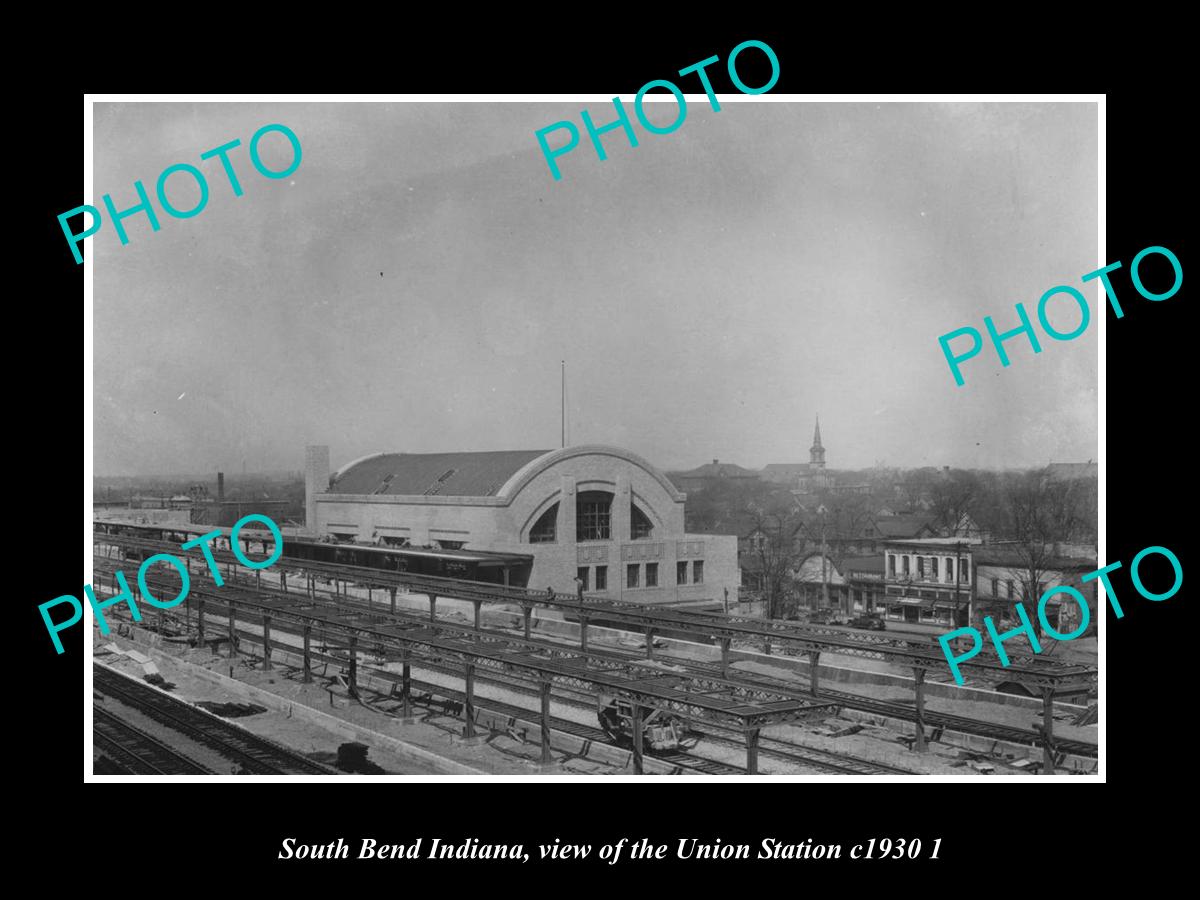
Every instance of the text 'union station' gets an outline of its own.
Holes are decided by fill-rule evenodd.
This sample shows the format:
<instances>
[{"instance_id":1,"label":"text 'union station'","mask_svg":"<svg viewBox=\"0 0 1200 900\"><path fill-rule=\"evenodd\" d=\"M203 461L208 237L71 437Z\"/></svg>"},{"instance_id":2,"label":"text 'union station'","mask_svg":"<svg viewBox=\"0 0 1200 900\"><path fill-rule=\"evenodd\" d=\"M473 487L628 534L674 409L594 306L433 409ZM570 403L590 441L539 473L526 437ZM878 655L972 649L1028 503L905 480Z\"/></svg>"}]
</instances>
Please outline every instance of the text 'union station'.
<instances>
[{"instance_id":1,"label":"text 'union station'","mask_svg":"<svg viewBox=\"0 0 1200 900\"><path fill-rule=\"evenodd\" d=\"M550 451L507 451L452 453L382 453L358 459L330 474L329 447L306 448L306 509L310 532L346 542L438 550L448 575L576 594L579 580L588 594L647 604L724 599L726 590L735 597L738 580L736 536L690 535L684 532L684 497L659 470L633 452L607 446L585 445Z\"/></svg>"}]
</instances>

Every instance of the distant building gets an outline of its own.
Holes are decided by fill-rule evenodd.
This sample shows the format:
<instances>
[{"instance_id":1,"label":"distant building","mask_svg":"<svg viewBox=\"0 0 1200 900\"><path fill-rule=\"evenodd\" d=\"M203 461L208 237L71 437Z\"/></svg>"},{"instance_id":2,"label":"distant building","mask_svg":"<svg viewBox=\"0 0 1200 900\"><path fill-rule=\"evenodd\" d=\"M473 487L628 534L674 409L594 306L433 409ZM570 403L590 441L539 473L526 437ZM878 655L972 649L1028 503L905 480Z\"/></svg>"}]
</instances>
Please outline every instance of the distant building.
<instances>
[{"instance_id":1,"label":"distant building","mask_svg":"<svg viewBox=\"0 0 1200 900\"><path fill-rule=\"evenodd\" d=\"M984 616L991 616L998 629L1006 622L1010 628L1021 624L1014 607L1021 602L1031 622L1036 622L1039 600L1049 589L1062 585L1073 587L1085 597L1089 607L1090 626L1087 633L1094 633L1098 622L1096 606L1098 579L1083 584L1081 577L1096 570L1096 559L1058 555L1037 559L1038 566L1030 566L1030 554L1014 545L984 545L975 552L975 601L971 624L983 630ZM1078 627L1082 614L1079 604L1068 594L1059 594L1050 599L1045 606L1046 619L1057 632L1068 635ZM1031 584L1036 570L1038 585Z\"/></svg>"},{"instance_id":2,"label":"distant building","mask_svg":"<svg viewBox=\"0 0 1200 900\"><path fill-rule=\"evenodd\" d=\"M1098 464L1090 460L1085 463L1051 463L1045 468L1044 473L1047 478L1052 481L1065 481L1091 479L1098 479Z\"/></svg>"},{"instance_id":3,"label":"distant building","mask_svg":"<svg viewBox=\"0 0 1200 900\"><path fill-rule=\"evenodd\" d=\"M877 517L874 524L875 530L883 540L890 540L933 538L941 536L935 524L935 516L924 513L884 516Z\"/></svg>"},{"instance_id":4,"label":"distant building","mask_svg":"<svg viewBox=\"0 0 1200 900\"><path fill-rule=\"evenodd\" d=\"M734 464L720 463L718 459L713 459L711 464L706 464L688 471L667 473L667 476L678 489L687 493L699 492L707 489L719 482L745 483L759 480L759 473Z\"/></svg>"},{"instance_id":5,"label":"distant building","mask_svg":"<svg viewBox=\"0 0 1200 900\"><path fill-rule=\"evenodd\" d=\"M835 480L826 470L825 452L821 439L818 416L815 426L813 444L810 450L810 461L806 464L769 464L761 471L762 478L768 482L786 485L790 489L802 494L806 494L835 489Z\"/></svg>"},{"instance_id":6,"label":"distant building","mask_svg":"<svg viewBox=\"0 0 1200 900\"><path fill-rule=\"evenodd\" d=\"M884 560L884 592L883 602L886 618L936 633L964 625L971 620L973 585L973 550L980 544L977 540L961 538L931 538L915 540L891 540L883 542Z\"/></svg>"},{"instance_id":7,"label":"distant building","mask_svg":"<svg viewBox=\"0 0 1200 900\"><path fill-rule=\"evenodd\" d=\"M245 516L253 514L266 516L279 525L284 524L292 514L300 512L296 505L286 500L256 499L244 500L210 500L190 503L190 522L194 524L230 527Z\"/></svg>"},{"instance_id":8,"label":"distant building","mask_svg":"<svg viewBox=\"0 0 1200 900\"><path fill-rule=\"evenodd\" d=\"M849 593L849 608L856 614L882 612L884 607L885 588L884 583L885 556L881 553L842 558L842 570Z\"/></svg>"},{"instance_id":9,"label":"distant building","mask_svg":"<svg viewBox=\"0 0 1200 900\"><path fill-rule=\"evenodd\" d=\"M864 556L882 552L883 543L890 540L907 539L934 538L941 536L934 524L934 516L922 514L877 517L872 521L863 521L853 532L839 531L836 523L821 519L820 512L824 507L820 505L815 512L806 518L804 532L808 540L819 546L823 538L828 549L834 556Z\"/></svg>"},{"instance_id":10,"label":"distant building","mask_svg":"<svg viewBox=\"0 0 1200 900\"><path fill-rule=\"evenodd\" d=\"M871 494L872 485L868 482L858 482L854 483L834 483L831 490L836 494Z\"/></svg>"},{"instance_id":11,"label":"distant building","mask_svg":"<svg viewBox=\"0 0 1200 900\"><path fill-rule=\"evenodd\" d=\"M810 609L828 608L838 610L844 614L848 613L848 593L843 575L833 559L819 551L809 553L801 559L792 575L799 593L801 605Z\"/></svg>"},{"instance_id":12,"label":"distant building","mask_svg":"<svg viewBox=\"0 0 1200 900\"><path fill-rule=\"evenodd\" d=\"M151 495L135 495L130 498L129 504L130 508L141 509L188 509L192 504L192 499L185 495L177 495L171 496L161 495L157 496Z\"/></svg>"}]
</instances>

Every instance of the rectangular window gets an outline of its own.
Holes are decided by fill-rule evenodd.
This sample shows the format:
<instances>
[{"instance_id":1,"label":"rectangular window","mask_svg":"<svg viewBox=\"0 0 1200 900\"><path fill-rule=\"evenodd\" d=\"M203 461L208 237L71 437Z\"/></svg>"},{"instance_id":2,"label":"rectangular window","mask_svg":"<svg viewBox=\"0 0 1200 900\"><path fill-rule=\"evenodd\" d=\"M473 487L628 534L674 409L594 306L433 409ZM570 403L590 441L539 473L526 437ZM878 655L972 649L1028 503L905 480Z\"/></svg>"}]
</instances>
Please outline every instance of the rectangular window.
<instances>
[{"instance_id":1,"label":"rectangular window","mask_svg":"<svg viewBox=\"0 0 1200 900\"><path fill-rule=\"evenodd\" d=\"M582 589L585 591L589 590L589 567L578 567L577 571L577 575L582 583Z\"/></svg>"},{"instance_id":2,"label":"rectangular window","mask_svg":"<svg viewBox=\"0 0 1200 900\"><path fill-rule=\"evenodd\" d=\"M931 557L931 569L932 579L936 581L938 579L939 571L939 559L936 557Z\"/></svg>"},{"instance_id":3,"label":"rectangular window","mask_svg":"<svg viewBox=\"0 0 1200 900\"><path fill-rule=\"evenodd\" d=\"M967 582L969 580L968 576L969 572L969 564L966 560L962 560L959 565L959 581L963 583Z\"/></svg>"},{"instance_id":4,"label":"rectangular window","mask_svg":"<svg viewBox=\"0 0 1200 900\"><path fill-rule=\"evenodd\" d=\"M991 578L991 592L993 597L999 597L999 582L998 578Z\"/></svg>"},{"instance_id":5,"label":"rectangular window","mask_svg":"<svg viewBox=\"0 0 1200 900\"><path fill-rule=\"evenodd\" d=\"M607 566L597 566L595 574L595 589L598 591L602 591L607 589Z\"/></svg>"},{"instance_id":6,"label":"rectangular window","mask_svg":"<svg viewBox=\"0 0 1200 900\"><path fill-rule=\"evenodd\" d=\"M952 583L954 579L954 575L953 571L954 567L954 560L950 558L945 558L945 574L944 581L947 583Z\"/></svg>"},{"instance_id":7,"label":"rectangular window","mask_svg":"<svg viewBox=\"0 0 1200 900\"><path fill-rule=\"evenodd\" d=\"M888 575L895 578L896 572L896 557L892 554L887 554L888 568Z\"/></svg>"},{"instance_id":8,"label":"rectangular window","mask_svg":"<svg viewBox=\"0 0 1200 900\"><path fill-rule=\"evenodd\" d=\"M1008 579L1006 583L1007 591L1007 599L1011 602L1014 598L1014 582L1012 579Z\"/></svg>"},{"instance_id":9,"label":"rectangular window","mask_svg":"<svg viewBox=\"0 0 1200 900\"><path fill-rule=\"evenodd\" d=\"M677 584L682 585L687 583L687 561L681 561L677 563Z\"/></svg>"},{"instance_id":10,"label":"rectangular window","mask_svg":"<svg viewBox=\"0 0 1200 900\"><path fill-rule=\"evenodd\" d=\"M658 587L658 563L646 563L646 574L645 585L647 588Z\"/></svg>"},{"instance_id":11,"label":"rectangular window","mask_svg":"<svg viewBox=\"0 0 1200 900\"><path fill-rule=\"evenodd\" d=\"M917 575L918 579L924 579L925 573L925 558L918 556L916 562Z\"/></svg>"},{"instance_id":12,"label":"rectangular window","mask_svg":"<svg viewBox=\"0 0 1200 900\"><path fill-rule=\"evenodd\" d=\"M610 503L607 499L600 501L581 500L577 504L577 541L587 541L610 540Z\"/></svg>"},{"instance_id":13,"label":"rectangular window","mask_svg":"<svg viewBox=\"0 0 1200 900\"><path fill-rule=\"evenodd\" d=\"M902 558L902 573L906 576L910 574L910 561L908 555L904 555Z\"/></svg>"},{"instance_id":14,"label":"rectangular window","mask_svg":"<svg viewBox=\"0 0 1200 900\"><path fill-rule=\"evenodd\" d=\"M627 588L639 588L639 576L640 564L627 564Z\"/></svg>"},{"instance_id":15,"label":"rectangular window","mask_svg":"<svg viewBox=\"0 0 1200 900\"><path fill-rule=\"evenodd\" d=\"M693 562L693 584L703 584L704 569L704 565L703 561L698 560Z\"/></svg>"}]
</instances>

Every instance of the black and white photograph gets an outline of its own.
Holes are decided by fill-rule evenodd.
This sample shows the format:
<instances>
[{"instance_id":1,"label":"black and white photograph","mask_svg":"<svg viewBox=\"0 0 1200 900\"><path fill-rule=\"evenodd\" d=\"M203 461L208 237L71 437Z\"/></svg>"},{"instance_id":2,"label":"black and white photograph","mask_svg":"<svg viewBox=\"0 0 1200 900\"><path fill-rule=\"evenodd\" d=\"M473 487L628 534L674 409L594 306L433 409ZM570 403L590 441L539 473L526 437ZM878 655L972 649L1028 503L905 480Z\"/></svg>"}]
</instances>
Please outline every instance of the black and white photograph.
<instances>
[{"instance_id":1,"label":"black and white photograph","mask_svg":"<svg viewBox=\"0 0 1200 900\"><path fill-rule=\"evenodd\" d=\"M1095 780L1101 776L1103 636L1115 619L1101 577L1101 330L1104 326L1102 96L818 99L722 87L707 95L693 73L634 98L349 96L330 99L91 98L89 207L63 220L64 253L81 255L90 293L91 596L80 597L89 703L87 779L432 778L534 779ZM1169 292L1174 256L1154 250L1134 264L1147 293ZM68 634L66 601L43 611L50 640ZM1136 304L1125 258L1120 302Z\"/></svg>"}]
</instances>

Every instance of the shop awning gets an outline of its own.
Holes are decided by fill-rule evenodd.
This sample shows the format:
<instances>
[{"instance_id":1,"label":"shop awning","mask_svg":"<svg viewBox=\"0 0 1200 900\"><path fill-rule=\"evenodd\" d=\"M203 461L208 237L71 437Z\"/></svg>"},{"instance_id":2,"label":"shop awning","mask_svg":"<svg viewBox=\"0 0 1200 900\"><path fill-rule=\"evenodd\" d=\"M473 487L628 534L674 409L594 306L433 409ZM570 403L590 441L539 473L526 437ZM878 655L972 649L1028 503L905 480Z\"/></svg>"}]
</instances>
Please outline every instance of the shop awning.
<instances>
[{"instance_id":1,"label":"shop awning","mask_svg":"<svg viewBox=\"0 0 1200 900\"><path fill-rule=\"evenodd\" d=\"M886 606L894 606L927 609L932 609L936 601L932 599L913 597L893 597L886 597L884 601Z\"/></svg>"}]
</instances>

